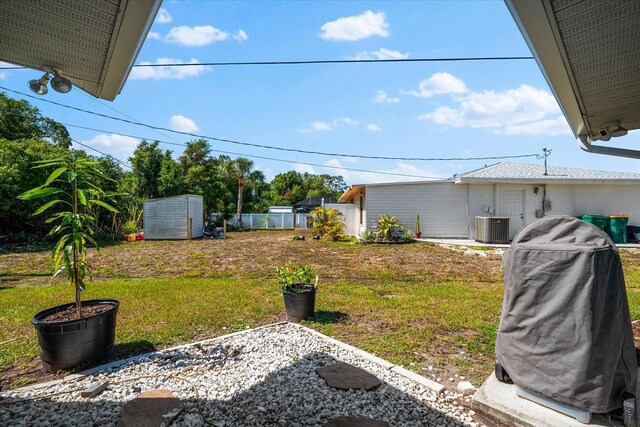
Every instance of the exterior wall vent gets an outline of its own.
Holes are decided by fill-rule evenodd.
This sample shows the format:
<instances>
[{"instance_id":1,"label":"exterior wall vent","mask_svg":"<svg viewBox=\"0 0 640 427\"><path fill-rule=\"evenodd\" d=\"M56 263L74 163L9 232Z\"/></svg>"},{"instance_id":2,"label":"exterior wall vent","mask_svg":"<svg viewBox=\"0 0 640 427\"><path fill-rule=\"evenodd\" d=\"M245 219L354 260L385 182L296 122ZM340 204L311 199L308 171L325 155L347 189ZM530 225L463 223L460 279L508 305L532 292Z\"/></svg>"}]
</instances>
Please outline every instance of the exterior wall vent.
<instances>
[{"instance_id":1,"label":"exterior wall vent","mask_svg":"<svg viewBox=\"0 0 640 427\"><path fill-rule=\"evenodd\" d=\"M476 230L476 241L484 243L493 243L498 244L505 243L509 243L509 217L481 217L477 216L475 220Z\"/></svg>"}]
</instances>

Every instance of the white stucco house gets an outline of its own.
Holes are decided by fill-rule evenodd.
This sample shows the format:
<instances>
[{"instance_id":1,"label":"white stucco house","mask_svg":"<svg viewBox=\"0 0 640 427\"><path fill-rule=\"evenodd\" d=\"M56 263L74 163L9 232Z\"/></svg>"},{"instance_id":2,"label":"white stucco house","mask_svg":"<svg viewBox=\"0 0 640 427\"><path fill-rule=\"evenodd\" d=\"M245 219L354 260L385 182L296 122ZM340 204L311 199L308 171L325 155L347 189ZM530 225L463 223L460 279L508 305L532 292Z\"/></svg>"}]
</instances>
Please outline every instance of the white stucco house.
<instances>
[{"instance_id":1,"label":"white stucco house","mask_svg":"<svg viewBox=\"0 0 640 427\"><path fill-rule=\"evenodd\" d=\"M380 214L395 215L407 228L415 229L416 214L420 214L420 226L423 237L446 238L475 238L475 216L494 216L509 217L509 239L513 238L524 225L544 215L568 215L577 216L587 214L611 215L620 214L629 216L629 225L640 225L640 174L603 171L551 166L547 169L542 165L506 162L496 164L455 176L446 180L353 185L339 198L339 203L351 205L345 211L353 212L358 225L357 232L374 229Z\"/></svg>"}]
</instances>

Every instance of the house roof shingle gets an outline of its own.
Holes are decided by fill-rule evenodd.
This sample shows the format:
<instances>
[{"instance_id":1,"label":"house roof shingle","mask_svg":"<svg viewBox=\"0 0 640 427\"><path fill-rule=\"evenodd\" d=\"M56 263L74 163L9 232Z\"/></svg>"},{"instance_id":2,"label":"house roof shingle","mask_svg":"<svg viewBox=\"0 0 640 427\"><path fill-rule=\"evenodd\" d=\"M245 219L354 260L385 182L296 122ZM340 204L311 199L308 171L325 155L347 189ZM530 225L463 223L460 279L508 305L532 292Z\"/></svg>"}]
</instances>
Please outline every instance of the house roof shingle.
<instances>
[{"instance_id":1,"label":"house roof shingle","mask_svg":"<svg viewBox=\"0 0 640 427\"><path fill-rule=\"evenodd\" d=\"M459 175L455 178L455 182L466 183L503 183L510 182L543 183L547 182L566 183L601 183L640 184L640 173L616 172L575 168L552 166L548 166L546 176L544 165L509 162L503 162Z\"/></svg>"}]
</instances>

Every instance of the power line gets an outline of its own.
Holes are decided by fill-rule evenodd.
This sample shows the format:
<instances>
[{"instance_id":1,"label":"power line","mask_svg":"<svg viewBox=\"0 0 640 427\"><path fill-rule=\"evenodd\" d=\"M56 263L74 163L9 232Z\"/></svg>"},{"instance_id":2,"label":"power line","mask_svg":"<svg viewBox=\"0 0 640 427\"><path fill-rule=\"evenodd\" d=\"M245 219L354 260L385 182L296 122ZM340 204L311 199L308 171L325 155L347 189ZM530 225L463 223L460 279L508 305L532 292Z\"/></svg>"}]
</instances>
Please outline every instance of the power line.
<instances>
[{"instance_id":1,"label":"power line","mask_svg":"<svg viewBox=\"0 0 640 427\"><path fill-rule=\"evenodd\" d=\"M127 168L132 169L131 165L120 160L111 155L112 154L105 153L95 148L71 138L71 142L72 141L77 144L92 150L96 152L114 160L122 165Z\"/></svg>"},{"instance_id":2,"label":"power line","mask_svg":"<svg viewBox=\"0 0 640 427\"><path fill-rule=\"evenodd\" d=\"M533 60L534 56L497 56L481 57L442 57L420 58L371 59L355 59L333 60L302 60L280 61L249 61L215 62L183 63L149 64L134 64L133 67L147 68L164 67L180 67L203 66L252 66L275 65L303 65L326 64L343 64L366 63L409 63L440 62L460 62L483 61L500 61L523 60ZM20 66L1 66L0 69L5 70L13 70L30 69L30 67Z\"/></svg>"},{"instance_id":3,"label":"power line","mask_svg":"<svg viewBox=\"0 0 640 427\"><path fill-rule=\"evenodd\" d=\"M25 93L0 86L1 89L44 102L85 113L122 122L152 129L165 131L197 138L210 140L244 146L288 152L318 155L333 157L346 157L379 160L423 161L464 161L487 160L500 160L533 157L539 156L537 154L529 154L497 156L469 157L433 158L409 157L375 156L371 156L355 154L336 153L315 151L271 146L215 137L207 135L203 135L175 130L111 116L64 104L49 100L36 97Z\"/></svg>"},{"instance_id":4,"label":"power line","mask_svg":"<svg viewBox=\"0 0 640 427\"><path fill-rule=\"evenodd\" d=\"M415 175L399 173L371 170L338 166L330 166L321 164L290 160L281 159L263 156L226 151L210 149L211 152L226 154L244 157L268 160L285 163L306 165L320 167L330 169L334 169L361 172L394 176L398 176L414 178L419 178L432 180L443 179L440 177L420 175ZM127 134L72 124L60 122L58 122L66 126L73 127L100 132L110 133L116 135L125 136L142 140L146 140L148 138ZM109 154L105 153L86 144L80 142L74 139L71 139L73 142L109 157L124 165L125 167L132 168L129 164L123 162ZM187 143L178 143L166 141L155 140L160 143L186 147ZM28 116L9 112L7 114L24 117Z\"/></svg>"},{"instance_id":5,"label":"power line","mask_svg":"<svg viewBox=\"0 0 640 427\"><path fill-rule=\"evenodd\" d=\"M443 178L432 176L415 175L380 171L345 167L339 166L330 166L314 163L281 159L255 155L211 149L209 150L212 152L238 156L294 164L299 164L326 168L369 173L387 175L417 178L430 179L434 180ZM111 133L117 135L130 137L140 139L147 139L147 138L92 128L81 126L67 124L60 122L66 126L76 127L94 131ZM102 152L87 145L72 139L75 142L83 146L87 147L104 155L110 156L120 163L122 162L110 155ZM161 143L186 147L188 144L178 143L174 143L166 141L157 141ZM128 164L124 166L131 168Z\"/></svg>"},{"instance_id":6,"label":"power line","mask_svg":"<svg viewBox=\"0 0 640 427\"><path fill-rule=\"evenodd\" d=\"M84 91L81 91L82 94L91 99L100 105L110 109L125 117L134 121L138 123L139 124L143 124L140 122L136 119L126 114L107 104L101 102L95 97L90 95ZM155 132L158 134L171 139L177 142L177 139L174 138L156 130Z\"/></svg>"}]
</instances>

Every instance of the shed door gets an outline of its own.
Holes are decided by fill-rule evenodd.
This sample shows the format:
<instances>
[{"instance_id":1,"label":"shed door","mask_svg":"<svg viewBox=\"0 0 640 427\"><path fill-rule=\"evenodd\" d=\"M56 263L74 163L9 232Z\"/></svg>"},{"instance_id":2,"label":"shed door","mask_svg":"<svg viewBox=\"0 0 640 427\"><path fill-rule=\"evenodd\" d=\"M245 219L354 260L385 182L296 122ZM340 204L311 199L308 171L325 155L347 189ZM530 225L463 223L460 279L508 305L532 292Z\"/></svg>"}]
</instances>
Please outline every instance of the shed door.
<instances>
[{"instance_id":1,"label":"shed door","mask_svg":"<svg viewBox=\"0 0 640 427\"><path fill-rule=\"evenodd\" d=\"M524 227L524 190L504 190L501 192L500 209L500 216L509 217L509 239L513 239L517 232Z\"/></svg>"}]
</instances>

